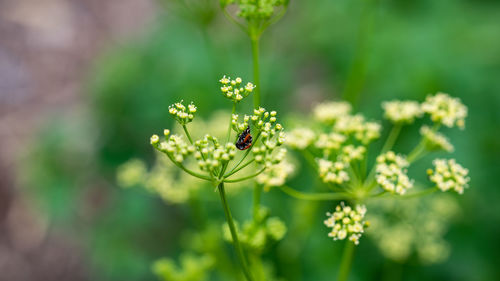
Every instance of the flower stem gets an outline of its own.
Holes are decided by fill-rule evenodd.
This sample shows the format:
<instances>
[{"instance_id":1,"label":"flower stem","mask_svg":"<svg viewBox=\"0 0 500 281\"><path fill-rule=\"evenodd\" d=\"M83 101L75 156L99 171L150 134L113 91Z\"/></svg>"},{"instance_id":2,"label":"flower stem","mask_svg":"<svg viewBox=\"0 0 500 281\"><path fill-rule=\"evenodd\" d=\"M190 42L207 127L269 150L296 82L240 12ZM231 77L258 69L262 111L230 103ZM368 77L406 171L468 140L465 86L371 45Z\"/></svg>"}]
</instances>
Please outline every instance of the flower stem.
<instances>
[{"instance_id":1,"label":"flower stem","mask_svg":"<svg viewBox=\"0 0 500 281\"><path fill-rule=\"evenodd\" d=\"M260 104L260 92L261 86L260 82L259 63L259 37L257 36L252 36L251 39L252 56L253 60L253 75L254 83L256 86L253 97L254 97L254 108L259 108Z\"/></svg>"},{"instance_id":2,"label":"flower stem","mask_svg":"<svg viewBox=\"0 0 500 281\"><path fill-rule=\"evenodd\" d=\"M347 281L354 255L355 245L350 241L345 241L346 245L344 247L342 258L340 266L338 278L337 280L340 281Z\"/></svg>"},{"instance_id":3,"label":"flower stem","mask_svg":"<svg viewBox=\"0 0 500 281\"><path fill-rule=\"evenodd\" d=\"M231 117L230 115L229 122L227 136L226 144L227 143L229 143L231 134L232 117L235 113L236 109L236 103L233 103Z\"/></svg>"},{"instance_id":4,"label":"flower stem","mask_svg":"<svg viewBox=\"0 0 500 281\"><path fill-rule=\"evenodd\" d=\"M238 236L227 200L225 194L224 183L220 183L218 186L219 194L220 194L221 202L223 206L226 218L231 234L234 248L237 253L238 258L244 274L248 281L254 281L250 273L243 250L239 241Z\"/></svg>"},{"instance_id":5,"label":"flower stem","mask_svg":"<svg viewBox=\"0 0 500 281\"><path fill-rule=\"evenodd\" d=\"M224 179L224 183L225 182L231 183L238 182L250 179L255 177L262 173L266 168L265 167L260 170L256 172L255 173L241 178L235 179Z\"/></svg>"},{"instance_id":6,"label":"flower stem","mask_svg":"<svg viewBox=\"0 0 500 281\"><path fill-rule=\"evenodd\" d=\"M339 193L341 192L335 193L303 193L285 185L279 187L285 193L297 199L304 200L329 201L333 200L348 199L353 198L347 193Z\"/></svg>"},{"instance_id":7,"label":"flower stem","mask_svg":"<svg viewBox=\"0 0 500 281\"><path fill-rule=\"evenodd\" d=\"M187 129L186 125L182 125L184 131L191 145L193 144L192 138L191 137Z\"/></svg>"},{"instance_id":8,"label":"flower stem","mask_svg":"<svg viewBox=\"0 0 500 281\"><path fill-rule=\"evenodd\" d=\"M424 151L425 153L425 148L426 140L423 136L421 140L419 143L409 154L407 158L407 161L410 163L414 162L423 156Z\"/></svg>"},{"instance_id":9,"label":"flower stem","mask_svg":"<svg viewBox=\"0 0 500 281\"><path fill-rule=\"evenodd\" d=\"M224 178L226 178L232 175L240 170L244 168L256 160L254 159L252 159L248 161L244 164L240 166L235 169L234 169L225 175L224 174Z\"/></svg>"},{"instance_id":10,"label":"flower stem","mask_svg":"<svg viewBox=\"0 0 500 281\"><path fill-rule=\"evenodd\" d=\"M397 138L398 137L402 127L402 124L395 124L392 128L390 133L389 134L383 147L380 154L382 154L386 152L392 148Z\"/></svg>"}]
</instances>

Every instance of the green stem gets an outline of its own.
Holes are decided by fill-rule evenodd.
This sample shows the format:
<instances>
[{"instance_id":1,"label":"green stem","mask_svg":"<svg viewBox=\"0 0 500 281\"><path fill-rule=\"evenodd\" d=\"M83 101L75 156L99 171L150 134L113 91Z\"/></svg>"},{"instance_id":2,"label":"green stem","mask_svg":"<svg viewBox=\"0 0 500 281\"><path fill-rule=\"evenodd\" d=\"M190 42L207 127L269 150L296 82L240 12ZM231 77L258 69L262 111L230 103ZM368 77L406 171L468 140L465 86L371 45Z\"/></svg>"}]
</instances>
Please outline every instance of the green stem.
<instances>
[{"instance_id":1,"label":"green stem","mask_svg":"<svg viewBox=\"0 0 500 281\"><path fill-rule=\"evenodd\" d=\"M224 179L224 182L231 183L238 182L246 180L253 178L257 176L265 170L267 168L264 168L255 173L241 178L235 179Z\"/></svg>"},{"instance_id":2,"label":"green stem","mask_svg":"<svg viewBox=\"0 0 500 281\"><path fill-rule=\"evenodd\" d=\"M231 134L232 121L232 117L235 113L236 109L236 103L233 103L231 116L230 116L229 120L229 124L228 128L227 137L226 143L229 143Z\"/></svg>"},{"instance_id":3,"label":"green stem","mask_svg":"<svg viewBox=\"0 0 500 281\"><path fill-rule=\"evenodd\" d=\"M256 160L254 159L252 159L250 160L244 164L239 167L238 167L225 175L223 176L226 178L230 176L244 168Z\"/></svg>"},{"instance_id":4,"label":"green stem","mask_svg":"<svg viewBox=\"0 0 500 281\"><path fill-rule=\"evenodd\" d=\"M259 62L259 37L257 36L252 36L251 39L252 56L253 60L253 74L254 84L257 86L255 87L253 96L254 98L254 108L259 108L260 104L260 89L262 88L260 83Z\"/></svg>"},{"instance_id":5,"label":"green stem","mask_svg":"<svg viewBox=\"0 0 500 281\"><path fill-rule=\"evenodd\" d=\"M425 137L422 137L421 141L419 143L409 154L407 158L407 160L410 164L411 163L417 160L422 157L425 150L426 141Z\"/></svg>"},{"instance_id":6,"label":"green stem","mask_svg":"<svg viewBox=\"0 0 500 281\"><path fill-rule=\"evenodd\" d=\"M303 193L285 185L279 187L283 192L297 199L304 200L325 201L338 200L345 199L349 199L353 196L347 193Z\"/></svg>"},{"instance_id":7,"label":"green stem","mask_svg":"<svg viewBox=\"0 0 500 281\"><path fill-rule=\"evenodd\" d=\"M392 128L381 151L381 155L382 154L386 152L392 148L394 144L398 137L402 127L402 124L398 124L400 123L396 124L392 127Z\"/></svg>"},{"instance_id":8,"label":"green stem","mask_svg":"<svg viewBox=\"0 0 500 281\"><path fill-rule=\"evenodd\" d=\"M375 199L378 198L382 199L386 198L397 199L409 199L416 198L427 195L431 194L439 190L437 187L433 187L435 188L431 188L416 192L410 194L400 195L395 194L386 192L382 192L374 195L369 198Z\"/></svg>"},{"instance_id":9,"label":"green stem","mask_svg":"<svg viewBox=\"0 0 500 281\"><path fill-rule=\"evenodd\" d=\"M421 140L418 144L409 154L406 160L410 163L414 162L425 155L427 142L426 137L422 136ZM438 131L440 127L440 124L435 124L432 129L434 133Z\"/></svg>"},{"instance_id":10,"label":"green stem","mask_svg":"<svg viewBox=\"0 0 500 281\"><path fill-rule=\"evenodd\" d=\"M231 234L234 248L237 253L239 261L245 276L248 281L254 281L250 273L243 250L239 241L238 236L231 213L228 203L226 199L224 187L224 183L220 183L218 186L219 194L220 194L221 202L223 206L226 218Z\"/></svg>"},{"instance_id":11,"label":"green stem","mask_svg":"<svg viewBox=\"0 0 500 281\"><path fill-rule=\"evenodd\" d=\"M350 241L346 241L346 246L345 244L344 249L340 266L338 278L338 281L347 281L354 255L355 245L354 243Z\"/></svg>"},{"instance_id":12,"label":"green stem","mask_svg":"<svg viewBox=\"0 0 500 281\"><path fill-rule=\"evenodd\" d=\"M168 153L166 153L166 154L172 162L173 163L178 167L185 171L187 173L195 177L209 181L212 181L213 179L214 178L210 178L203 175L195 172L188 169L180 163L174 161L173 157Z\"/></svg>"},{"instance_id":13,"label":"green stem","mask_svg":"<svg viewBox=\"0 0 500 281\"><path fill-rule=\"evenodd\" d=\"M192 139L189 133L185 124L183 125L182 126L184 131L186 135L187 136L190 143L192 146L193 142Z\"/></svg>"}]
</instances>

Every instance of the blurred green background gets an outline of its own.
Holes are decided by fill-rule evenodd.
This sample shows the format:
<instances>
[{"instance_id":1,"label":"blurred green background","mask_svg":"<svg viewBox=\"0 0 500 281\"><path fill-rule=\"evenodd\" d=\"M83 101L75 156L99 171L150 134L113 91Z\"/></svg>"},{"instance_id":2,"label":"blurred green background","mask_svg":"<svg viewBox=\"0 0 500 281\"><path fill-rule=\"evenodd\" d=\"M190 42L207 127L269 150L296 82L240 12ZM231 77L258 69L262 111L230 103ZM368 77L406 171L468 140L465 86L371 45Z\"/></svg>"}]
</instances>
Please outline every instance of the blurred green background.
<instances>
[{"instance_id":1,"label":"blurred green background","mask_svg":"<svg viewBox=\"0 0 500 281\"><path fill-rule=\"evenodd\" d=\"M217 109L228 109L226 101L219 97L217 79L226 74L251 80L252 69L250 44L246 35L223 17L216 1L187 1L187 8L179 0L154 2L155 20L132 39L101 47L81 76L85 82L81 85L78 110L56 109L40 123L19 154L11 183L52 235L53 239L69 239L76 242L68 251L80 252L75 271L65 271L46 280L155 280L150 264L162 257L178 257L185 231L193 227L188 206L170 205L142 189L120 189L116 183L116 168L131 158L140 158L153 165L154 153L149 144L150 135L172 126L167 106L181 99L197 102L200 116L208 117ZM413 99L422 101L427 94L442 91L459 98L470 108L465 131L449 130L448 135L457 148L453 156L470 170L471 186L458 200L459 214L444 237L452 247L449 259L441 264L426 265L413 258L400 262L387 261L368 238L362 240L356 255L350 280L500 280L498 261L500 257L500 186L496 177L500 174L500 3L494 0L416 0L318 0L314 1L292 1L285 17L264 33L261 43L261 66L263 106L278 110L282 116L292 113L308 114L313 105L325 100L337 100L347 95L357 109L371 118L381 119L381 101L392 99ZM264 194L263 203L277 216L289 223L309 210L318 220L289 227L289 234L266 257L276 268L277 274L287 280L332 280L338 266L341 244L330 240L322 223L325 211L332 208L329 203L316 204L298 203L275 190ZM250 217L251 194L247 190L230 199L236 218ZM309 170L293 179L294 186L310 186L312 177ZM415 144L415 133L403 134L399 149L406 150ZM206 202L211 215L222 223L222 210L217 203ZM297 269L285 257L294 252L302 268ZM72 261L63 259L43 269L49 271ZM206 193L216 199L217 193Z\"/></svg>"}]
</instances>

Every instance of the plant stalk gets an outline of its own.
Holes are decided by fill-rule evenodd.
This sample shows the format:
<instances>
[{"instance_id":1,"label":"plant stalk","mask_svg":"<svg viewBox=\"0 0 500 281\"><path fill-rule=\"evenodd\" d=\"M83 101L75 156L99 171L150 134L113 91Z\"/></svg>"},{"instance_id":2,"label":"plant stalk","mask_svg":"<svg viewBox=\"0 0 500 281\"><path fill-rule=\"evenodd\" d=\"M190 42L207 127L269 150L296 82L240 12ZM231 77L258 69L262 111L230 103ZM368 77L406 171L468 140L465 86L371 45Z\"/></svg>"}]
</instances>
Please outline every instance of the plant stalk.
<instances>
[{"instance_id":1,"label":"plant stalk","mask_svg":"<svg viewBox=\"0 0 500 281\"><path fill-rule=\"evenodd\" d=\"M250 38L251 40L252 55L253 61L253 76L255 87L253 95L254 101L254 108L259 108L261 99L260 98L260 92L261 86L260 82L259 61L259 40L258 36L254 36Z\"/></svg>"},{"instance_id":2,"label":"plant stalk","mask_svg":"<svg viewBox=\"0 0 500 281\"><path fill-rule=\"evenodd\" d=\"M247 280L248 281L253 281L252 275L250 273L243 250L239 241L238 236L231 213L225 194L224 183L220 183L218 186L219 193L225 214L228 225L229 226L233 242L233 245L237 254L238 258L244 274Z\"/></svg>"},{"instance_id":3,"label":"plant stalk","mask_svg":"<svg viewBox=\"0 0 500 281\"><path fill-rule=\"evenodd\" d=\"M338 280L339 281L347 281L350 270L354 256L355 244L350 241L345 241L346 245L344 247L342 258L339 271Z\"/></svg>"}]
</instances>

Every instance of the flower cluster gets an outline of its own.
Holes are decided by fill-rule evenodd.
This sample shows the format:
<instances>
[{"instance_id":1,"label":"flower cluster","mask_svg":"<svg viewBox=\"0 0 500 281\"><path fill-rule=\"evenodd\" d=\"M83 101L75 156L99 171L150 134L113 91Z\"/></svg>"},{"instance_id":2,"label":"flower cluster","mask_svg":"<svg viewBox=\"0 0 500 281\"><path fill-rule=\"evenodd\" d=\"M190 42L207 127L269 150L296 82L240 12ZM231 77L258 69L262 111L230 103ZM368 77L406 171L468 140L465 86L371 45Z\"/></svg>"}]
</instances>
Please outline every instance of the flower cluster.
<instances>
[{"instance_id":1,"label":"flower cluster","mask_svg":"<svg viewBox=\"0 0 500 281\"><path fill-rule=\"evenodd\" d=\"M433 130L427 126L423 125L420 130L420 134L425 138L426 146L426 147L429 151L444 150L448 152L453 152L454 148L453 146L446 137L442 134Z\"/></svg>"},{"instance_id":2,"label":"flower cluster","mask_svg":"<svg viewBox=\"0 0 500 281\"><path fill-rule=\"evenodd\" d=\"M328 218L324 222L325 226L332 228L331 232L328 233L328 236L333 238L333 240L343 240L348 237L348 239L357 245L367 223L363 220L366 213L366 207L363 205L358 205L354 208L345 205L343 201L341 204L337 205L334 213L327 213Z\"/></svg>"},{"instance_id":3,"label":"flower cluster","mask_svg":"<svg viewBox=\"0 0 500 281\"><path fill-rule=\"evenodd\" d=\"M319 135L317 140L315 143L315 147L321 150L322 150L324 156L327 157L334 151L335 151L339 150L341 146L347 139L345 135L334 132L332 132L328 134L323 133Z\"/></svg>"},{"instance_id":4,"label":"flower cluster","mask_svg":"<svg viewBox=\"0 0 500 281\"><path fill-rule=\"evenodd\" d=\"M453 190L461 195L463 193L465 188L468 187L468 182L471 180L468 176L468 169L463 168L460 164L456 163L455 159L436 159L432 162L436 170L428 170L429 179L436 184L439 189L443 191Z\"/></svg>"},{"instance_id":5,"label":"flower cluster","mask_svg":"<svg viewBox=\"0 0 500 281\"><path fill-rule=\"evenodd\" d=\"M221 92L224 97L231 99L234 103L238 103L244 98L248 96L252 92L255 87L250 81L244 86L242 79L238 76L236 79L232 80L224 75L219 81L222 84L221 88Z\"/></svg>"},{"instance_id":6,"label":"flower cluster","mask_svg":"<svg viewBox=\"0 0 500 281\"><path fill-rule=\"evenodd\" d=\"M186 107L183 103L183 101L174 104L170 106L169 107L169 113L182 125L184 125L190 122L194 119L194 114L197 110L196 106L192 103L190 104Z\"/></svg>"},{"instance_id":7,"label":"flower cluster","mask_svg":"<svg viewBox=\"0 0 500 281\"><path fill-rule=\"evenodd\" d=\"M459 211L459 207L455 197L445 194L439 194L423 200L374 200L368 203L367 207L371 211L367 214L367 218L370 222L370 230L367 234L371 237L384 256L392 260L403 263L409 259L417 257L423 264L431 264L445 261L450 252L450 248L444 237L449 226L449 221L457 217Z\"/></svg>"},{"instance_id":8,"label":"flower cluster","mask_svg":"<svg viewBox=\"0 0 500 281\"><path fill-rule=\"evenodd\" d=\"M375 122L367 122L364 117L360 113L355 115L346 115L339 117L337 121L334 126L334 129L336 132L344 134L348 136L353 136L357 140L366 145L367 144L380 137L380 133L381 127L379 123Z\"/></svg>"},{"instance_id":9,"label":"flower cluster","mask_svg":"<svg viewBox=\"0 0 500 281\"><path fill-rule=\"evenodd\" d=\"M345 163L349 163L353 161L354 160L362 160L366 151L366 147L362 146L347 145L342 148L342 152L339 156L340 159Z\"/></svg>"},{"instance_id":10,"label":"flower cluster","mask_svg":"<svg viewBox=\"0 0 500 281\"><path fill-rule=\"evenodd\" d=\"M422 110L419 103L415 101L401 101L396 100L382 103L382 106L384 110L384 116L389 120L394 123L413 123L415 119L422 116Z\"/></svg>"},{"instance_id":11,"label":"flower cluster","mask_svg":"<svg viewBox=\"0 0 500 281\"><path fill-rule=\"evenodd\" d=\"M345 169L347 165L340 161L333 162L328 160L322 159L318 160L319 171L319 175L323 182L327 183L329 182L337 184L341 184L349 180L349 176Z\"/></svg>"},{"instance_id":12,"label":"flower cluster","mask_svg":"<svg viewBox=\"0 0 500 281\"><path fill-rule=\"evenodd\" d=\"M461 128L464 128L465 124L465 119L467 115L467 107L461 103L460 98L451 98L448 94L442 93L438 93L433 96L428 96L425 101L422 105L422 110L430 115L432 122L440 123L448 127L452 127L456 125Z\"/></svg>"},{"instance_id":13,"label":"flower cluster","mask_svg":"<svg viewBox=\"0 0 500 281\"><path fill-rule=\"evenodd\" d=\"M256 178L257 182L263 185L267 188L274 186L280 186L284 184L286 179L294 170L294 166L285 160L282 161L268 168Z\"/></svg>"},{"instance_id":14,"label":"flower cluster","mask_svg":"<svg viewBox=\"0 0 500 281\"><path fill-rule=\"evenodd\" d=\"M402 156L398 155L391 151L388 152L377 157L376 173L376 181L381 187L387 191L394 193L400 194L404 194L407 190L413 186L413 182L408 178L406 169L409 165L408 161Z\"/></svg>"},{"instance_id":15,"label":"flower cluster","mask_svg":"<svg viewBox=\"0 0 500 281\"><path fill-rule=\"evenodd\" d=\"M286 134L286 144L291 147L297 149L303 149L307 148L310 144L312 144L316 137L314 132L311 129L307 128L296 128Z\"/></svg>"},{"instance_id":16,"label":"flower cluster","mask_svg":"<svg viewBox=\"0 0 500 281\"><path fill-rule=\"evenodd\" d=\"M220 145L217 138L207 134L204 138L195 142L197 150L195 154L195 158L197 159L199 168L204 171L211 173L220 168L221 166L234 158L236 154L236 146L232 143L227 143L224 146Z\"/></svg>"},{"instance_id":17,"label":"flower cluster","mask_svg":"<svg viewBox=\"0 0 500 281\"><path fill-rule=\"evenodd\" d=\"M164 153L175 163L182 163L186 157L190 155L195 152L195 146L189 145L184 141L182 136L174 134L170 135L170 131L165 129L164 133L167 140L160 142L159 135L153 135L151 138L151 144L158 150Z\"/></svg>"},{"instance_id":18,"label":"flower cluster","mask_svg":"<svg viewBox=\"0 0 500 281\"><path fill-rule=\"evenodd\" d=\"M238 15L239 16L249 21L259 19L267 20L271 18L273 14L275 9L281 6L285 6L288 4L288 0L220 0L222 7L232 4L237 4L239 8Z\"/></svg>"},{"instance_id":19,"label":"flower cluster","mask_svg":"<svg viewBox=\"0 0 500 281\"><path fill-rule=\"evenodd\" d=\"M251 127L258 132L254 141L255 143L260 137L260 145L254 145L252 149L256 163L263 164L267 167L280 162L284 159L286 151L285 149L275 149L283 144L285 140L285 136L282 125L276 122L276 111L267 112L264 108L261 107L254 110L254 114L250 116L245 115L243 123L238 123L234 116L232 121L233 127L238 133L242 132L238 129L248 126L248 122L252 123Z\"/></svg>"},{"instance_id":20,"label":"flower cluster","mask_svg":"<svg viewBox=\"0 0 500 281\"><path fill-rule=\"evenodd\" d=\"M319 121L327 124L331 124L339 118L343 116L349 115L353 107L347 102L325 102L327 103L318 104L314 109L313 113L315 119Z\"/></svg>"},{"instance_id":21,"label":"flower cluster","mask_svg":"<svg viewBox=\"0 0 500 281\"><path fill-rule=\"evenodd\" d=\"M192 177L187 174L179 172L176 168L174 164L164 157L158 157L152 169L149 172L145 163L138 159L132 159L120 166L117 171L117 182L119 186L124 188L143 187L148 191L156 194L161 197L164 201L170 204L181 204L186 202L194 192L198 190L200 183L197 179Z\"/></svg>"}]
</instances>

